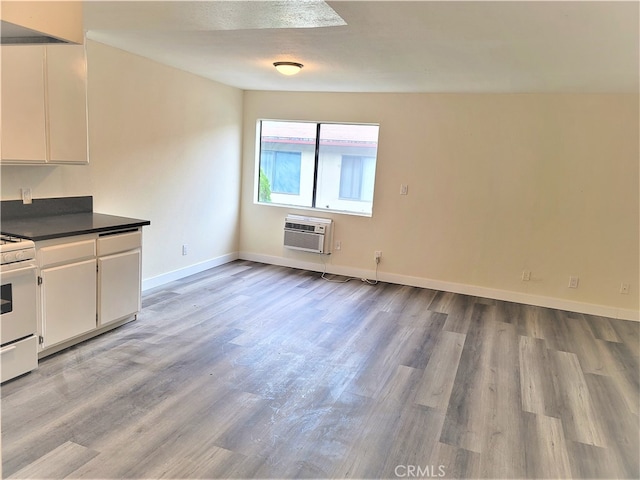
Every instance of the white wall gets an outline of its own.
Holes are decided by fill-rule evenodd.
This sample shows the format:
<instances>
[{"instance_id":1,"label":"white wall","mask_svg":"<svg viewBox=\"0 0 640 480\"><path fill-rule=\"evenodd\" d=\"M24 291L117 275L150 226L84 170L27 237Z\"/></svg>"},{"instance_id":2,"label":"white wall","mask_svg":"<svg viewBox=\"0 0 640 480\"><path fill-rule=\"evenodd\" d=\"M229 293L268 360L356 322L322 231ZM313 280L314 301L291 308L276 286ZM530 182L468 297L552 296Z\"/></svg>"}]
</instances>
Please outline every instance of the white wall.
<instances>
[{"instance_id":1,"label":"white wall","mask_svg":"<svg viewBox=\"0 0 640 480\"><path fill-rule=\"evenodd\" d=\"M638 318L639 213L638 95L478 95L428 94L343 94L243 92L92 41L88 41L90 166L2 167L2 199L19 199L21 187L31 187L35 198L93 194L96 211L152 220L144 230L143 276L148 287L190 271L241 256L254 259L321 269L319 257L282 249L282 220L295 209L254 204L256 119L261 118L381 124L374 209L372 218L332 214L336 222L335 240L341 240L343 249L327 258L329 271L373 275L373 250L383 250L380 279L628 318ZM579 289L567 289L569 274L581 277ZM621 281L632 284L629 296L618 294ZM523 269L532 270L531 282L520 281ZM409 184L409 196L399 196L400 183ZM189 255L181 256L182 243L189 244Z\"/></svg>"},{"instance_id":2,"label":"white wall","mask_svg":"<svg viewBox=\"0 0 640 480\"><path fill-rule=\"evenodd\" d=\"M143 228L143 284L148 287L173 278L173 272L188 272L234 258L238 248L238 227L241 163L242 91L91 41L87 41L89 134L90 165L86 166L30 167L2 166L2 200L19 199L21 187L31 187L34 198L94 195L94 211L150 220L152 225ZM185 242L189 247L187 256L182 256L182 246Z\"/></svg>"},{"instance_id":3,"label":"white wall","mask_svg":"<svg viewBox=\"0 0 640 480\"><path fill-rule=\"evenodd\" d=\"M0 169L1 185L0 191L2 200L15 200L21 198L21 188L31 188L33 198L46 198L68 196L83 196L92 195L92 185L89 166L18 166L2 165Z\"/></svg>"},{"instance_id":4,"label":"white wall","mask_svg":"<svg viewBox=\"0 0 640 480\"><path fill-rule=\"evenodd\" d=\"M285 215L295 209L253 204L255 177L255 124L259 118L380 123L380 132L373 218L332 214L336 224L334 239L342 241L342 250L328 257L328 271L350 274L373 274L373 250L383 250L380 279L627 318L638 318L639 212L638 95L505 94L501 95L429 94L349 94L246 92L244 103L244 146L240 249L243 258L322 269L318 256L290 251L282 248L282 223ZM569 275L580 276L579 289L568 289ZM621 281L632 284L630 295L619 294ZM409 184L409 196L399 196L400 183ZM523 282L520 277L524 269L532 271L531 281Z\"/></svg>"}]
</instances>

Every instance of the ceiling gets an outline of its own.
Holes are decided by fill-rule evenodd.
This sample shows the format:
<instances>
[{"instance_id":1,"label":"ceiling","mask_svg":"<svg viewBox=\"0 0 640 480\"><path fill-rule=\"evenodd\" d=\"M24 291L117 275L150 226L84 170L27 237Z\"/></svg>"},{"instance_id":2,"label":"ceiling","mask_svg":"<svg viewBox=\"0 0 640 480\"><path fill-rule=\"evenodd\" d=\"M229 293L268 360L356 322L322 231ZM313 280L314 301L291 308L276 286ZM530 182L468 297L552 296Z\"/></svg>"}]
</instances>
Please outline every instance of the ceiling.
<instances>
[{"instance_id":1,"label":"ceiling","mask_svg":"<svg viewBox=\"0 0 640 480\"><path fill-rule=\"evenodd\" d=\"M89 38L222 83L247 90L321 91L341 92L637 92L639 83L639 2L537 1L508 1L324 1L313 0L255 1L87 1L84 6L84 26ZM303 62L304 67L298 75L286 78L275 71L273 61Z\"/></svg>"}]
</instances>

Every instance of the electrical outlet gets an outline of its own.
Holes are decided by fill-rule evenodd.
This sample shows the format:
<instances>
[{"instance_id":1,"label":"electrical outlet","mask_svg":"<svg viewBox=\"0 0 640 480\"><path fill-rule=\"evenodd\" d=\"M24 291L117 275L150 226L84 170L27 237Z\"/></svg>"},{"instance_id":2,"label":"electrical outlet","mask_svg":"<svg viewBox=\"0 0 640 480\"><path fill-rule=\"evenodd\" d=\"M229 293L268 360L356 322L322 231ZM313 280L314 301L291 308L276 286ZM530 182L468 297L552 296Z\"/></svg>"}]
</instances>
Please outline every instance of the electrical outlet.
<instances>
[{"instance_id":1,"label":"electrical outlet","mask_svg":"<svg viewBox=\"0 0 640 480\"><path fill-rule=\"evenodd\" d=\"M620 290L620 294L629 294L630 283L621 283Z\"/></svg>"},{"instance_id":2,"label":"electrical outlet","mask_svg":"<svg viewBox=\"0 0 640 480\"><path fill-rule=\"evenodd\" d=\"M575 276L570 276L568 287L571 288L578 288L579 281L579 277Z\"/></svg>"},{"instance_id":3,"label":"electrical outlet","mask_svg":"<svg viewBox=\"0 0 640 480\"><path fill-rule=\"evenodd\" d=\"M382 255L382 251L375 251L374 254L374 259L376 263L379 263Z\"/></svg>"},{"instance_id":4,"label":"electrical outlet","mask_svg":"<svg viewBox=\"0 0 640 480\"><path fill-rule=\"evenodd\" d=\"M337 251L341 250L341 240L340 242L339 240L335 242L335 250Z\"/></svg>"},{"instance_id":5,"label":"electrical outlet","mask_svg":"<svg viewBox=\"0 0 640 480\"><path fill-rule=\"evenodd\" d=\"M22 188L21 191L21 195L23 203L24 204L31 204L32 202L32 192L30 188Z\"/></svg>"},{"instance_id":6,"label":"electrical outlet","mask_svg":"<svg viewBox=\"0 0 640 480\"><path fill-rule=\"evenodd\" d=\"M530 281L531 277L531 271L527 270L523 270L522 275L522 281Z\"/></svg>"},{"instance_id":7,"label":"electrical outlet","mask_svg":"<svg viewBox=\"0 0 640 480\"><path fill-rule=\"evenodd\" d=\"M182 255L185 256L188 254L188 246L187 244L183 244L182 247Z\"/></svg>"}]
</instances>

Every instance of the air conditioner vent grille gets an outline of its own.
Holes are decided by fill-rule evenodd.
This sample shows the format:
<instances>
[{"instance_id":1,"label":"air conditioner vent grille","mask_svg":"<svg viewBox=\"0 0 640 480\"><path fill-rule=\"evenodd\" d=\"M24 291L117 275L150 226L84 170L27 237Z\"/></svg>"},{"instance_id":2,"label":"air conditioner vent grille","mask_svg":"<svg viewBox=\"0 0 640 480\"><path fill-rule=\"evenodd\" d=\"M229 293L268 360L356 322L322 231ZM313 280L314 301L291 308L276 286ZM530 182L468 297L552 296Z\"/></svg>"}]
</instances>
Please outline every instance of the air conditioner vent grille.
<instances>
[{"instance_id":1,"label":"air conditioner vent grille","mask_svg":"<svg viewBox=\"0 0 640 480\"><path fill-rule=\"evenodd\" d=\"M323 240L320 235L291 231L285 231L285 237L284 242L287 247L301 250L312 251L318 253L322 253L322 248Z\"/></svg>"},{"instance_id":2,"label":"air conditioner vent grille","mask_svg":"<svg viewBox=\"0 0 640 480\"><path fill-rule=\"evenodd\" d=\"M298 230L305 231L309 231L313 232L315 230L315 226L313 225L306 225L297 223L287 222L285 224L285 228L293 229Z\"/></svg>"}]
</instances>

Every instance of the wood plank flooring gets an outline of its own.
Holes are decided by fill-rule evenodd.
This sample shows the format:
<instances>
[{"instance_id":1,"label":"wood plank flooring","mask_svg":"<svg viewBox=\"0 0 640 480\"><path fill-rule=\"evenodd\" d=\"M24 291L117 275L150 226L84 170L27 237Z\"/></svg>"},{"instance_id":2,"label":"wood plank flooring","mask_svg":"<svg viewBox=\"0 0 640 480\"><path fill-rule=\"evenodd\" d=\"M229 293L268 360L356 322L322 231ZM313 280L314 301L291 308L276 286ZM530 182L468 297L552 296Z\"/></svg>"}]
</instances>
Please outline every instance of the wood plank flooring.
<instances>
[{"instance_id":1,"label":"wood plank flooring","mask_svg":"<svg viewBox=\"0 0 640 480\"><path fill-rule=\"evenodd\" d=\"M371 285L355 280L342 284L325 282L316 273L243 261L237 261L161 287L145 295L139 320L41 361L37 371L3 385L1 394L3 474L5 478L425 478L639 478L639 323L629 322L385 283Z\"/></svg>"}]
</instances>

